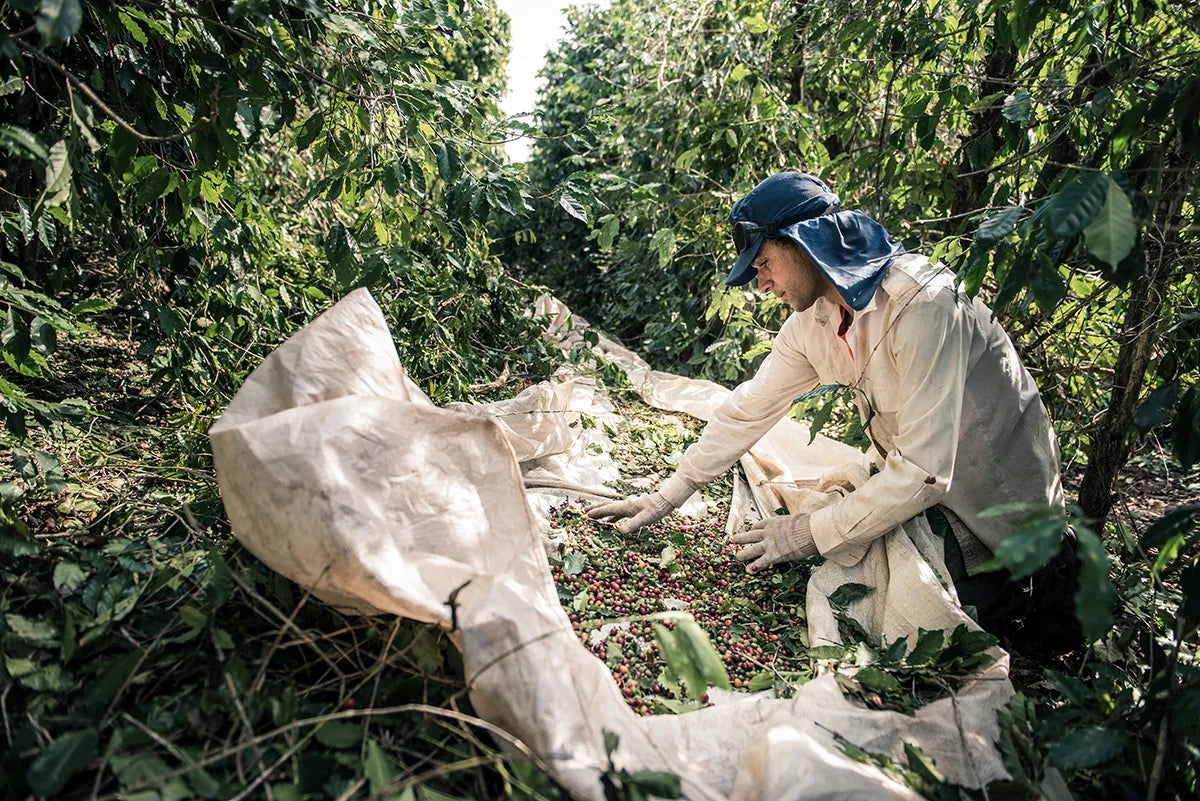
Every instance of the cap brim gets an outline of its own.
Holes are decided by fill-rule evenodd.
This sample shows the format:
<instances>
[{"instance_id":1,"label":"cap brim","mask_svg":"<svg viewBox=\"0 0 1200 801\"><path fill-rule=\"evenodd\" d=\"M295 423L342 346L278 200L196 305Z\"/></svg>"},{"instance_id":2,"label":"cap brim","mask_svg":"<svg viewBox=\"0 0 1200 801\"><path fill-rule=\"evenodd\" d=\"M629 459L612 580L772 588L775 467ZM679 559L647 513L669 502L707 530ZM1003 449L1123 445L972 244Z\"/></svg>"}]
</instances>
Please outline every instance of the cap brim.
<instances>
[{"instance_id":1,"label":"cap brim","mask_svg":"<svg viewBox=\"0 0 1200 801\"><path fill-rule=\"evenodd\" d=\"M746 284L755 277L757 270L752 264L763 242L762 234L756 236L754 240L746 249L741 252L725 282L726 286L740 286Z\"/></svg>"}]
</instances>

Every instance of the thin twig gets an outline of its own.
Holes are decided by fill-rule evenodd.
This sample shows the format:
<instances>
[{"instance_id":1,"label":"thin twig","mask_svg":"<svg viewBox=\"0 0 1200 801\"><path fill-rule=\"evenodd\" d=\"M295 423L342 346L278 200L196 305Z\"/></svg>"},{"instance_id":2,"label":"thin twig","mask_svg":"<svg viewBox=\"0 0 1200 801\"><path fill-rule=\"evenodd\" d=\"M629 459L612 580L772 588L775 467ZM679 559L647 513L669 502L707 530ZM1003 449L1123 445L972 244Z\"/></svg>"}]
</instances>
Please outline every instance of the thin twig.
<instances>
[{"instance_id":1,"label":"thin twig","mask_svg":"<svg viewBox=\"0 0 1200 801\"><path fill-rule=\"evenodd\" d=\"M184 139L200 128L212 122L216 115L216 95L212 97L213 107L209 116L202 116L184 131L166 136L155 136L142 133L110 107L83 81L60 64L30 45L14 37L12 39L20 49L38 61L51 68L67 79L75 88L86 96L107 116L137 139L147 143L166 143Z\"/></svg>"}]
</instances>

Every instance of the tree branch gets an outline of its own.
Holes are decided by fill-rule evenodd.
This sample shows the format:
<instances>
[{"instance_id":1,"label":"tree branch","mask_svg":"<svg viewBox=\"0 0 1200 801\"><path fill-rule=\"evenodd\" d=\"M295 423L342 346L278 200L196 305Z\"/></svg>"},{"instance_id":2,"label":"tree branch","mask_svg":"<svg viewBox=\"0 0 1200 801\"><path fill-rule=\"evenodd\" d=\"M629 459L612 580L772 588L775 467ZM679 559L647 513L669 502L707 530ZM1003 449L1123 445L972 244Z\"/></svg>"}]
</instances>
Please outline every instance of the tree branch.
<instances>
[{"instance_id":1,"label":"tree branch","mask_svg":"<svg viewBox=\"0 0 1200 801\"><path fill-rule=\"evenodd\" d=\"M44 53L21 40L13 37L12 41L23 51L41 63L55 70L118 125L140 141L153 144L177 141L184 139L203 126L212 122L216 115L216 96L213 97L213 107L209 115L201 117L184 131L166 136L156 136L142 133L110 107L83 81L68 70L61 64L48 57Z\"/></svg>"}]
</instances>

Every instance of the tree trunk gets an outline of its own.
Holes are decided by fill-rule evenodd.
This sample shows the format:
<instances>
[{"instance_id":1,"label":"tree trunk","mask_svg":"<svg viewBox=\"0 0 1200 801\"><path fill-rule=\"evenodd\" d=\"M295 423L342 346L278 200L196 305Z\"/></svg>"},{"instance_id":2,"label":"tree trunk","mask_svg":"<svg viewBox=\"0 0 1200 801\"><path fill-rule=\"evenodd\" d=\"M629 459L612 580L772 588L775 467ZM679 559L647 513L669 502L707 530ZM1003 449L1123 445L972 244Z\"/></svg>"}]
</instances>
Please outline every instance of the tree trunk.
<instances>
[{"instance_id":1,"label":"tree trunk","mask_svg":"<svg viewBox=\"0 0 1200 801\"><path fill-rule=\"evenodd\" d=\"M994 154L1003 144L1000 138L1003 120L1000 104L996 103L993 107L972 115L970 133L962 139L959 151L957 174L953 179L954 190L949 217L961 221L963 215L980 207L989 183L988 165L975 166L970 153L976 144L991 140L990 150ZM1010 46L991 50L983 61L983 73L977 96L983 98L1001 92L1011 92L1013 87L1012 81L1018 61L1018 52Z\"/></svg>"},{"instance_id":2,"label":"tree trunk","mask_svg":"<svg viewBox=\"0 0 1200 801\"><path fill-rule=\"evenodd\" d=\"M1184 200L1196 174L1197 161L1180 148L1175 157L1167 160L1162 191L1155 209L1154 228L1160 238L1156 244L1151 236L1146 237L1147 262L1146 271L1133 285L1122 330L1109 405L1093 432L1088 453L1088 463L1079 493L1079 505L1098 531L1102 530L1117 497L1113 490L1117 475L1131 454L1129 434L1140 396L1146 371L1154 354L1154 346L1167 288L1178 267L1178 251L1181 213Z\"/></svg>"}]
</instances>

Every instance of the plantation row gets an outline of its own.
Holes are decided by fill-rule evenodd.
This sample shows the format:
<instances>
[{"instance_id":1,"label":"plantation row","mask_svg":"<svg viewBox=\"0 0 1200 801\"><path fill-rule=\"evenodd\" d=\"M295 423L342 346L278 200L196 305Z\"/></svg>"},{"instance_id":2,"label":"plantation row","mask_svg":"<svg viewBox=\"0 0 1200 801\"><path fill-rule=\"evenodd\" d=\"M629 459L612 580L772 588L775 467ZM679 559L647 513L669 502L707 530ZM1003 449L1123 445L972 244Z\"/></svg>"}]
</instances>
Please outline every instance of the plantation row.
<instances>
[{"instance_id":1,"label":"plantation row","mask_svg":"<svg viewBox=\"0 0 1200 801\"><path fill-rule=\"evenodd\" d=\"M661 369L733 384L754 372L786 314L777 301L720 284L735 256L726 219L732 204L765 176L790 167L822 175L849 208L867 210L906 246L942 261L994 309L1038 383L1061 443L1076 525L1097 534L1080 614L1094 635L1085 650L1054 659L1008 641L1019 696L1000 713L1001 751L1014 782L989 796L1030 797L1053 767L1080 797L1191 798L1197 794L1199 569L1200 202L1200 11L1178 0L867 3L863 0L624 1L569 11L569 35L549 56L536 117L504 120L497 106L510 49L508 20L492 0L163 0L12 0L0 5L0 510L0 793L17 798L118 799L564 798L542 767L507 755L472 715L459 655L443 632L406 621L345 617L267 569L234 542L217 489L206 432L263 357L350 290L366 286L380 302L407 373L435 403L506 399L569 363L594 363L599 383L624 398L619 369L548 345L530 308L545 289ZM553 519L570 533L553 575L580 639L611 669L633 709L649 716L685 713L721 701L724 691L793 693L823 667L862 667L841 691L862 707L911 714L986 664L990 637L931 631L904 648L866 641L841 614L845 648L808 647L803 593L813 562L749 577L724 538L725 484L709 487L709 518L673 517L628 538L566 506ZM625 480L655 478L699 429L629 402L613 452ZM861 448L868 442L845 393L823 390L792 413ZM916 753L904 767L843 744L843 750L934 799L977 796L951 784ZM1048 559L1064 520L1043 520L1018 533L1027 567ZM626 799L673 787L613 769L603 787ZM501 142L524 133L536 137L529 163L507 163ZM680 659L699 631L714 645L715 664ZM851 605L863 590L848 584L833 606Z\"/></svg>"}]
</instances>

